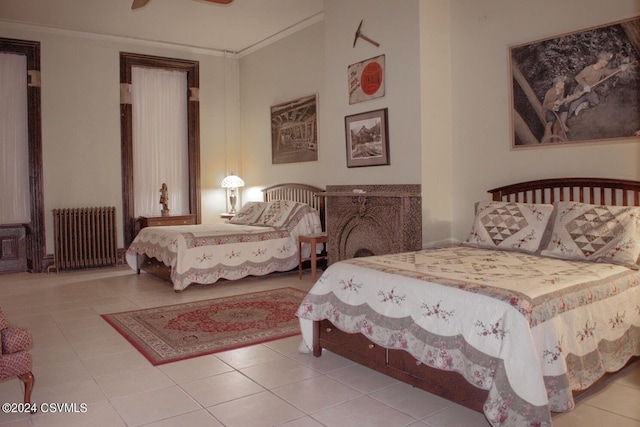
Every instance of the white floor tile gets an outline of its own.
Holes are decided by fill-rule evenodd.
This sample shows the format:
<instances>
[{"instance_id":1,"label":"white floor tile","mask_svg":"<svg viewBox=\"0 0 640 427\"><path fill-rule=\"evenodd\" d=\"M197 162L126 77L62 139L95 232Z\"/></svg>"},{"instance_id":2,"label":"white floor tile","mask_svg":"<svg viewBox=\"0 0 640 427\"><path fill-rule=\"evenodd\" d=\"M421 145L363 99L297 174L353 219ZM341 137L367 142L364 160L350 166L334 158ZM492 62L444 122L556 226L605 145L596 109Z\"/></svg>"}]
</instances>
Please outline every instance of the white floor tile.
<instances>
[{"instance_id":1,"label":"white floor tile","mask_svg":"<svg viewBox=\"0 0 640 427\"><path fill-rule=\"evenodd\" d=\"M490 425L483 414L459 405L452 405L422 420L423 423L431 427L467 427L471 426L478 427L489 427Z\"/></svg>"},{"instance_id":2,"label":"white floor tile","mask_svg":"<svg viewBox=\"0 0 640 427\"><path fill-rule=\"evenodd\" d=\"M276 426L305 416L305 414L268 391L238 399L208 408L209 411L227 427L245 427L268 426Z\"/></svg>"},{"instance_id":3,"label":"white floor tile","mask_svg":"<svg viewBox=\"0 0 640 427\"><path fill-rule=\"evenodd\" d=\"M31 417L34 426L39 427L84 427L90 425L93 427L126 427L125 423L121 417L110 403L106 402L101 402L88 405L85 412L56 412L40 413Z\"/></svg>"},{"instance_id":4,"label":"white floor tile","mask_svg":"<svg viewBox=\"0 0 640 427\"><path fill-rule=\"evenodd\" d=\"M48 384L43 384L37 383L38 387L34 387L32 394L32 401L39 403L74 403L78 404L82 403L91 404L107 401L107 397L99 385L92 379L87 379L89 380Z\"/></svg>"},{"instance_id":5,"label":"white floor tile","mask_svg":"<svg viewBox=\"0 0 640 427\"><path fill-rule=\"evenodd\" d=\"M320 358L297 352L300 336L154 367L102 318L100 314L211 298L288 286L310 289L310 280L299 280L296 273L220 283L213 286L194 286L176 294L169 285L146 274L137 275L127 267L56 273L0 275L0 292L3 310L12 322L29 329L33 337L33 373L37 377L32 400L40 402L88 404L86 413L0 414L0 427L47 426L143 426L147 427L220 426L235 427L244 426L319 427L366 425L421 427L482 426L489 425L483 415L397 381L325 350ZM560 427L580 427L584 425L640 427L640 362L636 362L578 399L574 411L553 416L554 425ZM0 401L20 402L23 394L22 384L17 378L0 382Z\"/></svg>"},{"instance_id":6,"label":"white floor tile","mask_svg":"<svg viewBox=\"0 0 640 427\"><path fill-rule=\"evenodd\" d=\"M72 344L75 351L81 360L89 359L97 357L102 357L114 354L127 352L131 350L131 346L127 340L120 336L116 336L108 338L92 341L83 341Z\"/></svg>"},{"instance_id":7,"label":"white floor tile","mask_svg":"<svg viewBox=\"0 0 640 427\"><path fill-rule=\"evenodd\" d=\"M82 362L93 377L98 377L112 374L120 372L133 370L151 366L147 359L134 349L132 348L128 351L104 355L83 360Z\"/></svg>"},{"instance_id":8,"label":"white floor tile","mask_svg":"<svg viewBox=\"0 0 640 427\"><path fill-rule=\"evenodd\" d=\"M346 402L319 412L313 415L313 417L328 427L362 426L373 427L386 427L405 426L413 421L413 418L395 409L383 404L367 396L364 396L357 399Z\"/></svg>"},{"instance_id":9,"label":"white floor tile","mask_svg":"<svg viewBox=\"0 0 640 427\"><path fill-rule=\"evenodd\" d=\"M144 427L224 427L215 417L206 410L202 409L197 411L192 412L165 419L160 421L150 423L145 425Z\"/></svg>"},{"instance_id":10,"label":"white floor tile","mask_svg":"<svg viewBox=\"0 0 640 427\"><path fill-rule=\"evenodd\" d=\"M579 427L595 426L636 427L640 427L640 421L631 419L608 411L586 405L582 405L574 410L566 413L558 414L554 414L553 419L553 427Z\"/></svg>"},{"instance_id":11,"label":"white floor tile","mask_svg":"<svg viewBox=\"0 0 640 427\"><path fill-rule=\"evenodd\" d=\"M321 410L361 397L361 393L331 378L324 376L315 377L273 389L273 392L288 402L307 413L312 414Z\"/></svg>"},{"instance_id":12,"label":"white floor tile","mask_svg":"<svg viewBox=\"0 0 640 427\"><path fill-rule=\"evenodd\" d=\"M362 365L355 364L334 371L328 372L327 375L363 393L370 393L385 388L398 382L397 380L375 371Z\"/></svg>"},{"instance_id":13,"label":"white floor tile","mask_svg":"<svg viewBox=\"0 0 640 427\"><path fill-rule=\"evenodd\" d=\"M308 416L299 418L289 422L280 425L277 427L325 427L321 423Z\"/></svg>"},{"instance_id":14,"label":"white floor tile","mask_svg":"<svg viewBox=\"0 0 640 427\"><path fill-rule=\"evenodd\" d=\"M284 359L267 362L262 364L256 365L240 370L243 374L257 382L259 384L267 388L273 388L289 384L309 378L320 375L320 373L309 368L293 360L284 358Z\"/></svg>"},{"instance_id":15,"label":"white floor tile","mask_svg":"<svg viewBox=\"0 0 640 427\"><path fill-rule=\"evenodd\" d=\"M263 387L236 371L232 371L198 380L181 384L181 387L201 405L207 407L248 396L266 391Z\"/></svg>"},{"instance_id":16,"label":"white floor tile","mask_svg":"<svg viewBox=\"0 0 640 427\"><path fill-rule=\"evenodd\" d=\"M166 388L115 398L110 401L124 420L130 426L138 426L142 424L158 421L197 410L202 409L197 403L178 386L172 386Z\"/></svg>"},{"instance_id":17,"label":"white floor tile","mask_svg":"<svg viewBox=\"0 0 640 427\"><path fill-rule=\"evenodd\" d=\"M587 397L580 404L591 406L610 412L622 415L628 418L635 420L640 421L640 389L623 385L613 382L605 386L602 390Z\"/></svg>"},{"instance_id":18,"label":"white floor tile","mask_svg":"<svg viewBox=\"0 0 640 427\"><path fill-rule=\"evenodd\" d=\"M417 388L403 383L399 383L370 394L369 396L401 411L417 419L421 419L444 409L452 405L450 401Z\"/></svg>"},{"instance_id":19,"label":"white floor tile","mask_svg":"<svg viewBox=\"0 0 640 427\"><path fill-rule=\"evenodd\" d=\"M167 364L159 365L158 368L174 381L178 384L208 377L226 372L232 371L231 367L223 362L213 355L208 355L200 357L193 358Z\"/></svg>"},{"instance_id":20,"label":"white floor tile","mask_svg":"<svg viewBox=\"0 0 640 427\"><path fill-rule=\"evenodd\" d=\"M144 368L121 372L99 377L95 380L98 385L109 398L113 398L133 394L165 388L176 384L160 370L156 367L146 367Z\"/></svg>"},{"instance_id":21,"label":"white floor tile","mask_svg":"<svg viewBox=\"0 0 640 427\"><path fill-rule=\"evenodd\" d=\"M235 369L241 369L273 361L286 359L283 355L265 345L255 345L247 347L218 353L215 356Z\"/></svg>"}]
</instances>

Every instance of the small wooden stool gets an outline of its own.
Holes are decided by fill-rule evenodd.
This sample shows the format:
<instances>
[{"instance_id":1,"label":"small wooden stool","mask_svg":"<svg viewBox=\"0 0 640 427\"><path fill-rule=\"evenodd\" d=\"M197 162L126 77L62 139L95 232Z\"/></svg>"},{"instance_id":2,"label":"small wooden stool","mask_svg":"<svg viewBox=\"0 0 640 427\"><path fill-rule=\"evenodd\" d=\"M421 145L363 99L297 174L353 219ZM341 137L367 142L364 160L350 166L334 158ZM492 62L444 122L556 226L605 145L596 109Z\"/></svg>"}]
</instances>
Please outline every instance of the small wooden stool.
<instances>
[{"instance_id":1,"label":"small wooden stool","mask_svg":"<svg viewBox=\"0 0 640 427\"><path fill-rule=\"evenodd\" d=\"M299 242L299 278L302 279L302 265L303 261L310 260L311 262L311 267L312 279L315 284L316 280L316 268L318 260L327 259L326 255L317 256L317 244L327 242L327 233L317 233L319 234L301 235L298 238ZM310 244L310 258L302 258L302 243L306 243Z\"/></svg>"}]
</instances>

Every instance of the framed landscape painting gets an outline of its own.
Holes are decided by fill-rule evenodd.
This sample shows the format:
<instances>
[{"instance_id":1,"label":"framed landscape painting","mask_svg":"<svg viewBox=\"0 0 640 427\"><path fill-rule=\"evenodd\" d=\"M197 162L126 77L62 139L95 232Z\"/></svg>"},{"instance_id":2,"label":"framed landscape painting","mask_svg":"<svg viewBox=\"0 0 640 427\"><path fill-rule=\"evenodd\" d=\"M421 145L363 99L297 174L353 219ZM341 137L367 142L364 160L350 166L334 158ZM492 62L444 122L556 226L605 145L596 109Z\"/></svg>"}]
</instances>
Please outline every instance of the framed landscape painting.
<instances>
[{"instance_id":1,"label":"framed landscape painting","mask_svg":"<svg viewBox=\"0 0 640 427\"><path fill-rule=\"evenodd\" d=\"M591 142L608 142L626 139L637 139L640 134L640 83L638 61L640 57L640 17L629 19L509 48L510 60L512 105L512 148L534 147Z\"/></svg>"},{"instance_id":2,"label":"framed landscape painting","mask_svg":"<svg viewBox=\"0 0 640 427\"><path fill-rule=\"evenodd\" d=\"M346 147L347 157L347 167L353 167L386 165L390 165L389 152L388 121L388 109L383 109L347 116L345 118Z\"/></svg>"}]
</instances>

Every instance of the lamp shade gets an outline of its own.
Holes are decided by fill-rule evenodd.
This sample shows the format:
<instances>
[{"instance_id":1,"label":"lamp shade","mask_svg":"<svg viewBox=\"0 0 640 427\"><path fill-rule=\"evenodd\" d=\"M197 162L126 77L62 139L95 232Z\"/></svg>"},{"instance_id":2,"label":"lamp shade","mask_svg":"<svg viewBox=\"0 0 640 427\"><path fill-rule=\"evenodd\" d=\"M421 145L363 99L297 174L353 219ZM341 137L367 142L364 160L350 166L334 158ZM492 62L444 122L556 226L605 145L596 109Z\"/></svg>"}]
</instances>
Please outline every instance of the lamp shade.
<instances>
[{"instance_id":1,"label":"lamp shade","mask_svg":"<svg viewBox=\"0 0 640 427\"><path fill-rule=\"evenodd\" d=\"M228 175L222 180L221 185L224 188L232 188L243 187L245 184L243 180L239 177L236 175Z\"/></svg>"}]
</instances>

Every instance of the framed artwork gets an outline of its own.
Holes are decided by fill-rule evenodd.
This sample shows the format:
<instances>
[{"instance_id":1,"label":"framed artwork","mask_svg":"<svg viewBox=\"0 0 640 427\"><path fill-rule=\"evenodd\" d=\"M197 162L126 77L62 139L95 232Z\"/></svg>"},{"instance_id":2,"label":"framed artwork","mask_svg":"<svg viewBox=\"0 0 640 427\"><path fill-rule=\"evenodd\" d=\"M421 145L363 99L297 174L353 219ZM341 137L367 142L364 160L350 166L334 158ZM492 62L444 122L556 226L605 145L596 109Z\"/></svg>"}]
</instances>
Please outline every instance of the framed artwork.
<instances>
[{"instance_id":1,"label":"framed artwork","mask_svg":"<svg viewBox=\"0 0 640 427\"><path fill-rule=\"evenodd\" d=\"M348 69L349 97L349 104L353 104L372 99L381 97L385 95L385 86L384 82L385 72L385 56L382 55L350 65Z\"/></svg>"},{"instance_id":2,"label":"framed artwork","mask_svg":"<svg viewBox=\"0 0 640 427\"><path fill-rule=\"evenodd\" d=\"M345 118L346 147L347 161L347 168L355 167L385 165L390 165L389 152L388 121L388 108L347 116Z\"/></svg>"},{"instance_id":3,"label":"framed artwork","mask_svg":"<svg viewBox=\"0 0 640 427\"><path fill-rule=\"evenodd\" d=\"M314 94L276 105L271 107L272 160L272 164L292 163L297 162L318 161L317 112L317 95Z\"/></svg>"},{"instance_id":4,"label":"framed artwork","mask_svg":"<svg viewBox=\"0 0 640 427\"><path fill-rule=\"evenodd\" d=\"M512 120L512 148L538 147L599 141L608 142L640 137L640 80L637 66L640 55L640 17L629 19L509 48L511 76Z\"/></svg>"}]
</instances>

